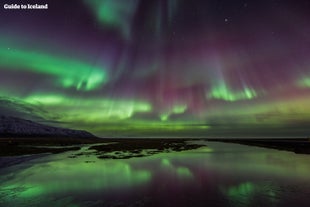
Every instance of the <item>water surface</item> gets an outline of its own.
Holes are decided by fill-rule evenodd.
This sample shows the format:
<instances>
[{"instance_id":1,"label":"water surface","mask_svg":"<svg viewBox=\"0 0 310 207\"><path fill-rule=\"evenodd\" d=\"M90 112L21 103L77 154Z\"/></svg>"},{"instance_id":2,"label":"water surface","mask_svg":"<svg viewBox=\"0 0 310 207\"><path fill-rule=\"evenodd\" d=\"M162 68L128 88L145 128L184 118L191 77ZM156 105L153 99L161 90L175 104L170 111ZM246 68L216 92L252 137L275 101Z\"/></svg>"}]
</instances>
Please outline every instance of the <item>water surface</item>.
<instances>
[{"instance_id":1,"label":"water surface","mask_svg":"<svg viewBox=\"0 0 310 207\"><path fill-rule=\"evenodd\" d=\"M78 152L70 152L54 155L45 155L39 158L28 160L0 169L0 206L66 206L70 207L77 206L158 206L162 207L169 206L257 206L309 206L310 200L310 155L299 155L289 152L234 144L207 142L208 146L195 150L170 153L162 153L146 157L126 159L98 159L93 153L86 153L80 156L73 156ZM81 150L87 151L87 146Z\"/></svg>"}]
</instances>

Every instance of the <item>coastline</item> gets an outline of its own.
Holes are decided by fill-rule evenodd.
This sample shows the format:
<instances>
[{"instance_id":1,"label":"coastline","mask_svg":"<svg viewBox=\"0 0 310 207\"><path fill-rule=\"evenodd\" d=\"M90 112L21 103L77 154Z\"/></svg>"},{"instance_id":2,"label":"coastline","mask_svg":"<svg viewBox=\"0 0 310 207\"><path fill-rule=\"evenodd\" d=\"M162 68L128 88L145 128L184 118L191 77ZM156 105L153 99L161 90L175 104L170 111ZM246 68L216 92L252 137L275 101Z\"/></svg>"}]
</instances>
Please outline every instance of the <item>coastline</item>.
<instances>
[{"instance_id":1,"label":"coastline","mask_svg":"<svg viewBox=\"0 0 310 207\"><path fill-rule=\"evenodd\" d=\"M146 139L140 138L78 138L61 138L57 137L51 138L25 137L27 138L0 138L0 157L10 156L29 155L46 153L50 153L54 154L69 151L78 151L86 144L97 144L89 148L92 150L96 151L98 158L107 159L124 159L134 157L138 157L147 156L161 152L180 151L195 149L205 146L201 144L190 144L189 141L201 140L213 142L222 142L231 143L268 148L293 152L297 154L310 154L310 140L307 138L259 138L252 139L248 138L232 139L215 138L213 139L208 138L204 139L198 138L188 138L186 139L170 138L165 139L161 138L150 138Z\"/></svg>"}]
</instances>

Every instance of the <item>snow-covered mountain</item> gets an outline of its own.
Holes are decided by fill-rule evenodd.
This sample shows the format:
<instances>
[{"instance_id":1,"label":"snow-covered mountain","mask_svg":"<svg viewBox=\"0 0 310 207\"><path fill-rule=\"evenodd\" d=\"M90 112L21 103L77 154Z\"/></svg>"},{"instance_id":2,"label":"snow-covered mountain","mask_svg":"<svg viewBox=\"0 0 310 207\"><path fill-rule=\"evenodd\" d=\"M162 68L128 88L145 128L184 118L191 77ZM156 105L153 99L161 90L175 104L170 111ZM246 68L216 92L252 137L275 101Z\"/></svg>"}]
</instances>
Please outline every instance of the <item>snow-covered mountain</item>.
<instances>
[{"instance_id":1,"label":"snow-covered mountain","mask_svg":"<svg viewBox=\"0 0 310 207\"><path fill-rule=\"evenodd\" d=\"M59 137L82 138L94 138L95 136L90 133L86 131L79 130L75 130L62 128L49 126L37 123L27 120L19 118L13 117L4 116L0 116L0 137L16 136L17 137Z\"/></svg>"}]
</instances>

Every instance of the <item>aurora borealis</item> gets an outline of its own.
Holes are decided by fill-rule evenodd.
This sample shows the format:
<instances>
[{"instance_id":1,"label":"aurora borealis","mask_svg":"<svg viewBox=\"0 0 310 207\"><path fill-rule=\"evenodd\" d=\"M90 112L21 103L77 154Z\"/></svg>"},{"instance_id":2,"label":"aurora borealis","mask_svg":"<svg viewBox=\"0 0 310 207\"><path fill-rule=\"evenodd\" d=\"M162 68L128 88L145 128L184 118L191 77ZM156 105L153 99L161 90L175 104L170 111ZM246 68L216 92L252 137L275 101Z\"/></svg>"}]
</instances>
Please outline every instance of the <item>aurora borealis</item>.
<instances>
[{"instance_id":1,"label":"aurora borealis","mask_svg":"<svg viewBox=\"0 0 310 207\"><path fill-rule=\"evenodd\" d=\"M45 0L31 3L48 4L48 10L9 10L1 8L0 19L0 114L16 116L51 125L87 130L99 136L132 137L163 137L167 136L182 137L237 137L241 136L254 137L304 137L310 135L310 2L305 0L296 1L292 0L197 0L193 1L175 0L74 0L59 1ZM5 3L27 3L26 1L6 0Z\"/></svg>"}]
</instances>

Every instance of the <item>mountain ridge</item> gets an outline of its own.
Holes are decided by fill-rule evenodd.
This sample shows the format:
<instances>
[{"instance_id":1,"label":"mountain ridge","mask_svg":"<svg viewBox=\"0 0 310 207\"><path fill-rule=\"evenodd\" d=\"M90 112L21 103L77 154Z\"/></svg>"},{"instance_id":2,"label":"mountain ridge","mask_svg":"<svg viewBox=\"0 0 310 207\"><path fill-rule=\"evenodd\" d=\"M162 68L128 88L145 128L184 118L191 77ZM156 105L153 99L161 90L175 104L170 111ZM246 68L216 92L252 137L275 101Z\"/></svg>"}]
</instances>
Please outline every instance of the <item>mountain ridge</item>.
<instances>
[{"instance_id":1,"label":"mountain ridge","mask_svg":"<svg viewBox=\"0 0 310 207\"><path fill-rule=\"evenodd\" d=\"M13 137L11 136L18 137L52 137L75 138L98 138L90 133L86 131L82 130L76 130L58 127L49 126L32 121L16 117L0 115L0 137Z\"/></svg>"}]
</instances>

